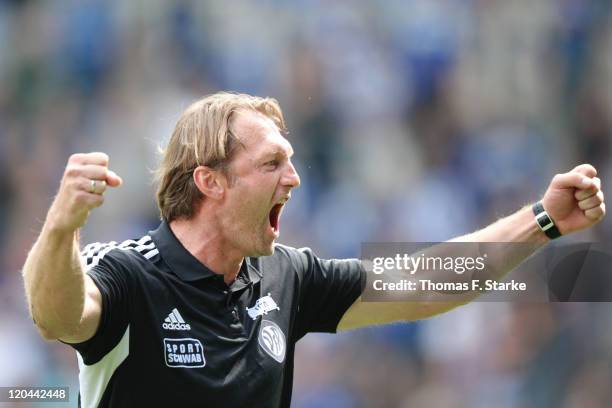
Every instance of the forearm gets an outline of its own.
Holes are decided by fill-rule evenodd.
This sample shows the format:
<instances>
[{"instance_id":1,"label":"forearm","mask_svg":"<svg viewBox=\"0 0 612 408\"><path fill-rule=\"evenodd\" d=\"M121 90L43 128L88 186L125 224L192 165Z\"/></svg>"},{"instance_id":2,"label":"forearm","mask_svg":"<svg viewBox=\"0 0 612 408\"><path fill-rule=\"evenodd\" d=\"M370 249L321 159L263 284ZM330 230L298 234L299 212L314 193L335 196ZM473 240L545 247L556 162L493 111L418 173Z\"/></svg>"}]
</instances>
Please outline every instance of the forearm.
<instances>
[{"instance_id":1,"label":"forearm","mask_svg":"<svg viewBox=\"0 0 612 408\"><path fill-rule=\"evenodd\" d=\"M515 242L532 243L539 247L543 245L549 241L545 234L541 231L536 222L531 206L526 206L513 214L501 219L494 223L482 229L472 233L452 239L450 242Z\"/></svg>"},{"instance_id":2,"label":"forearm","mask_svg":"<svg viewBox=\"0 0 612 408\"><path fill-rule=\"evenodd\" d=\"M538 226L530 206L521 209L509 216L503 218L478 231L452 239L447 242L432 246L422 251L419 255L430 259L486 259L484 269L473 269L465 273L450 272L444 269L435 269L423 268L412 273L402 270L395 270L390 273L394 281L412 281L417 290L410 292L410 301L418 305L415 309L419 318L427 317L444 312L474 300L485 292L472 285L473 280L483 283L489 280L500 281L509 273L549 240ZM425 289L421 284L423 280L438 284L462 285L471 289L460 292Z\"/></svg>"},{"instance_id":3,"label":"forearm","mask_svg":"<svg viewBox=\"0 0 612 408\"><path fill-rule=\"evenodd\" d=\"M492 279L499 280L549 240L540 230L530 207L525 207L517 212L473 233L455 238L448 242L468 242L517 243L517 245L491 244L488 248L493 249L487 258L487 268L480 274L458 274L442 270L421 270L411 273L406 270L393 269L385 271L385 275L390 282L410 281L417 288L421 288L420 280L425 279L436 283L453 282L469 282L473 279ZM428 318L446 312L473 300L484 293L478 290L469 290L461 293L427 291L419 289L410 292L403 298L398 298L396 302L375 302L357 301L344 316L339 326L341 330L376 324L384 324L396 321L410 321ZM441 243L414 254L418 257L444 258L477 257L482 256L482 246Z\"/></svg>"},{"instance_id":4,"label":"forearm","mask_svg":"<svg viewBox=\"0 0 612 408\"><path fill-rule=\"evenodd\" d=\"M28 256L23 269L23 274L26 294L31 314L42 335L46 338L57 338L72 333L78 326L83 313L85 297L85 289L84 274L79 258L78 233L56 230L47 222Z\"/></svg>"},{"instance_id":5,"label":"forearm","mask_svg":"<svg viewBox=\"0 0 612 408\"><path fill-rule=\"evenodd\" d=\"M503 218L476 232L452 239L448 242L520 243L520 245L500 245L500 251L488 259L490 278L499 279L515 268L550 240L537 225L531 206L526 206L513 214Z\"/></svg>"}]
</instances>

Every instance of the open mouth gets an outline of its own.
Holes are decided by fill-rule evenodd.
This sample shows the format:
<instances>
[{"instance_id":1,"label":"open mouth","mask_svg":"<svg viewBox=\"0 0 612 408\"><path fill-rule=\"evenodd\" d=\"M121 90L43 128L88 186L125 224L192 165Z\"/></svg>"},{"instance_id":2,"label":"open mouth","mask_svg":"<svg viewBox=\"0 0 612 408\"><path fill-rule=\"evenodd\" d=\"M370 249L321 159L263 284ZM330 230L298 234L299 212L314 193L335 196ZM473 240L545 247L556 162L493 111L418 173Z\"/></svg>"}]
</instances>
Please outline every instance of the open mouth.
<instances>
[{"instance_id":1,"label":"open mouth","mask_svg":"<svg viewBox=\"0 0 612 408\"><path fill-rule=\"evenodd\" d=\"M284 204L275 204L270 211L269 215L269 219L270 225L272 228L274 232L278 233L279 231L279 227L280 215Z\"/></svg>"}]
</instances>

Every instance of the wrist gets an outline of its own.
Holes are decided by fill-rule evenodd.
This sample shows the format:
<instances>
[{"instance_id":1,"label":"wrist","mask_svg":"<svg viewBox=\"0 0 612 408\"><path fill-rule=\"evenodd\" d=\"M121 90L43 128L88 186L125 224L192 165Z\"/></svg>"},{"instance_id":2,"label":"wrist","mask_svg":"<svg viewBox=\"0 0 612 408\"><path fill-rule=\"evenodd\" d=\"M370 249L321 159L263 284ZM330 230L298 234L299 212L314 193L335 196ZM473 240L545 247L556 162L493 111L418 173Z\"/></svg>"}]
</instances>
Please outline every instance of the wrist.
<instances>
[{"instance_id":1,"label":"wrist","mask_svg":"<svg viewBox=\"0 0 612 408\"><path fill-rule=\"evenodd\" d=\"M66 241L73 238L77 236L79 229L72 226L62 221L62 217L58 217L54 212L49 212L43 227L42 233L52 239L59 241Z\"/></svg>"},{"instance_id":2,"label":"wrist","mask_svg":"<svg viewBox=\"0 0 612 408\"><path fill-rule=\"evenodd\" d=\"M533 214L532 207L531 205L522 208L521 212L522 216L521 217L523 225L525 225L527 230L527 235L523 242L528 242L543 245L547 244L551 239L547 237L545 233L541 229L538 224Z\"/></svg>"},{"instance_id":3,"label":"wrist","mask_svg":"<svg viewBox=\"0 0 612 408\"><path fill-rule=\"evenodd\" d=\"M534 219L539 230L550 240L558 238L562 235L555 222L545 209L541 201L538 201L531 206L532 214L533 212Z\"/></svg>"}]
</instances>

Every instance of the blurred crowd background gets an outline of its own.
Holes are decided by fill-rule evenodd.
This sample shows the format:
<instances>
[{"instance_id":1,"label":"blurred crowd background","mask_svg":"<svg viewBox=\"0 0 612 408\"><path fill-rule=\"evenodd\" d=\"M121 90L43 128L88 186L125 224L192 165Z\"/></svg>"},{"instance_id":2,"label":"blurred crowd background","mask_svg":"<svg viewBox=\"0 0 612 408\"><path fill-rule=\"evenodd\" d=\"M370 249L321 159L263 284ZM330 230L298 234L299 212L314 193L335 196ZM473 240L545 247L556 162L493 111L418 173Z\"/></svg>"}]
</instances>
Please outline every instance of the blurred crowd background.
<instances>
[{"instance_id":1,"label":"blurred crowd background","mask_svg":"<svg viewBox=\"0 0 612 408\"><path fill-rule=\"evenodd\" d=\"M40 340L26 311L20 269L56 191L68 156L73 152L104 151L111 156L111 167L124 178L124 187L108 193L105 205L93 213L83 232L83 241L118 241L139 236L159 223L151 174L158 161L158 146L165 144L181 111L199 97L222 89L276 97L284 109L302 182L281 220L281 243L311 247L322 257L358 257L363 241L437 241L475 230L540 197L552 176L587 161L598 167L605 191L612 191L612 169L609 158L612 124L612 3L605 0L389 0L385 1L279 0L241 1L0 0L0 263L0 385L69 385L74 407L78 385L75 352L65 346ZM521 304L477 302L428 321L366 329L338 335L310 334L297 345L294 407L612 407L612 307L608 304ZM612 224L609 220L571 239L611 241Z\"/></svg>"}]
</instances>

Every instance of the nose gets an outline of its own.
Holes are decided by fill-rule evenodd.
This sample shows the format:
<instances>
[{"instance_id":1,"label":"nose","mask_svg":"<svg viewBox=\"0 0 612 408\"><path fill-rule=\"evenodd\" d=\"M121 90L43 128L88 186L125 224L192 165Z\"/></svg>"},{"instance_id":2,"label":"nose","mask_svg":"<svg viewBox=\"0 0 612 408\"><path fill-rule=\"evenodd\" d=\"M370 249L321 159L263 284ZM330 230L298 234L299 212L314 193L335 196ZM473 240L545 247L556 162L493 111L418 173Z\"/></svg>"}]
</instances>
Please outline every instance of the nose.
<instances>
[{"instance_id":1,"label":"nose","mask_svg":"<svg viewBox=\"0 0 612 408\"><path fill-rule=\"evenodd\" d=\"M292 188L296 188L300 185L301 181L296 169L291 161L286 162L288 163L286 169L283 175L283 184Z\"/></svg>"}]
</instances>

